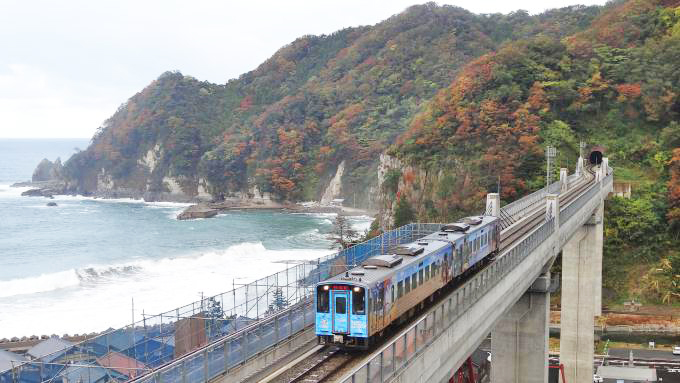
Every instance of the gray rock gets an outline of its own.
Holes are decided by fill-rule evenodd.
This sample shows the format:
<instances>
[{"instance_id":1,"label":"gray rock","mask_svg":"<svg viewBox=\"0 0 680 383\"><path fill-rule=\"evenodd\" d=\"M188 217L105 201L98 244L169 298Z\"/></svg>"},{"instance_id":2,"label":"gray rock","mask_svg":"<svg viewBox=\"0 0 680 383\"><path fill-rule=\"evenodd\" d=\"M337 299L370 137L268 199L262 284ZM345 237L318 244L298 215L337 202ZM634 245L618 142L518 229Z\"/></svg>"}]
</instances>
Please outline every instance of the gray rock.
<instances>
[{"instance_id":1,"label":"gray rock","mask_svg":"<svg viewBox=\"0 0 680 383\"><path fill-rule=\"evenodd\" d=\"M47 206L54 207L58 206L56 202L49 202L48 201Z\"/></svg>"},{"instance_id":2,"label":"gray rock","mask_svg":"<svg viewBox=\"0 0 680 383\"><path fill-rule=\"evenodd\" d=\"M63 167L61 162L59 158L57 158L54 163L47 159L43 159L38 165L34 171L32 177L32 181L35 182L62 180Z\"/></svg>"},{"instance_id":3,"label":"gray rock","mask_svg":"<svg viewBox=\"0 0 680 383\"><path fill-rule=\"evenodd\" d=\"M199 205L194 205L189 207L177 216L177 220L185 220L201 218L210 218L216 216L219 212L219 210L205 206Z\"/></svg>"}]
</instances>

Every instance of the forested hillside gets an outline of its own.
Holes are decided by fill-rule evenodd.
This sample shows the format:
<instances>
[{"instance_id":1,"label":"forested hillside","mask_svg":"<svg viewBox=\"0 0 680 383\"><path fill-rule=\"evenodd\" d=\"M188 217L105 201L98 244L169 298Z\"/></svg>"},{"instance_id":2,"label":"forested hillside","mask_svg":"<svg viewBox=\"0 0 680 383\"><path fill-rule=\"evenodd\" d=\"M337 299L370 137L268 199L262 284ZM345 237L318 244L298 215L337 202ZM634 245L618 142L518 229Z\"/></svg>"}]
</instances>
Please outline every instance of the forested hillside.
<instances>
[{"instance_id":1,"label":"forested hillside","mask_svg":"<svg viewBox=\"0 0 680 383\"><path fill-rule=\"evenodd\" d=\"M610 289L610 298L636 297L643 300L680 302L680 255L677 250L680 218L680 125L678 121L680 110L680 9L677 2L634 0L609 4L589 27L565 38L542 35L507 43L497 51L483 55L466 65L449 87L440 91L412 121L408 131L399 137L389 151L417 172L403 172L399 184L399 208L414 210L420 219L437 221L480 209L486 192L495 190L499 175L503 200L511 200L545 184L543 148L550 143L559 149L558 164L573 169L578 153L579 138L605 146L617 180L631 182L634 192L631 200L615 198L607 202L605 260L605 286Z\"/></svg>"},{"instance_id":2,"label":"forested hillside","mask_svg":"<svg viewBox=\"0 0 680 383\"><path fill-rule=\"evenodd\" d=\"M341 196L351 196L358 206L366 206L372 190L378 190L376 172L378 156L406 129L421 106L439 90L449 85L464 64L511 41L539 35L560 38L586 27L599 11L597 7L571 7L532 17L521 11L507 15L476 15L459 8L431 3L413 7L374 26L344 29L328 36L305 36L284 47L257 69L223 85L209 84L178 73L165 73L120 108L100 129L89 147L66 165L71 187L78 192L144 195L152 199L166 198L170 191L188 198L199 196L215 198L253 191L253 185L261 192L270 192L273 198L292 201L318 199L340 163L346 161Z\"/></svg>"}]
</instances>

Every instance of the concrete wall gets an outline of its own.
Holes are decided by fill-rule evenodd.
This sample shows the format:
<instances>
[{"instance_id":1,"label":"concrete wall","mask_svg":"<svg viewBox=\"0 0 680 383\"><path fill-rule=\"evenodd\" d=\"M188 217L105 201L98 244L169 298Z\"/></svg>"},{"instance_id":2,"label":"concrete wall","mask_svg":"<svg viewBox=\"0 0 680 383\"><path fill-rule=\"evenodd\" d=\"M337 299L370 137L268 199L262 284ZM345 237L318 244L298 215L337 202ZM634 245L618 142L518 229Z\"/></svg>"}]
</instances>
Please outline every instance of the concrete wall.
<instances>
[{"instance_id":1,"label":"concrete wall","mask_svg":"<svg viewBox=\"0 0 680 383\"><path fill-rule=\"evenodd\" d=\"M271 368L275 363L291 356L304 353L310 348L316 345L316 339L314 326L311 326L297 334L296 336L256 355L244 363L229 370L224 375L212 380L212 382L229 383L238 383L251 380L260 373ZM252 380L257 382L257 379Z\"/></svg>"}]
</instances>

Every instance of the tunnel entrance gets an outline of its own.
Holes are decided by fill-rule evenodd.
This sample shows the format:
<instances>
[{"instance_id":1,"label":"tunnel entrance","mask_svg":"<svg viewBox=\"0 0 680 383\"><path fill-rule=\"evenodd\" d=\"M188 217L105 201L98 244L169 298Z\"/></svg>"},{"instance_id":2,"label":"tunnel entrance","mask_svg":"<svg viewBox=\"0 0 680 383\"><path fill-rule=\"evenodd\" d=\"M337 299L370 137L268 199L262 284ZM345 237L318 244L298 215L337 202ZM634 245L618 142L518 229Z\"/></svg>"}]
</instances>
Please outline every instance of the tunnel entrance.
<instances>
[{"instance_id":1,"label":"tunnel entrance","mask_svg":"<svg viewBox=\"0 0 680 383\"><path fill-rule=\"evenodd\" d=\"M601 165L603 156L601 151L597 150L593 150L590 154L589 160L591 164L596 165Z\"/></svg>"}]
</instances>

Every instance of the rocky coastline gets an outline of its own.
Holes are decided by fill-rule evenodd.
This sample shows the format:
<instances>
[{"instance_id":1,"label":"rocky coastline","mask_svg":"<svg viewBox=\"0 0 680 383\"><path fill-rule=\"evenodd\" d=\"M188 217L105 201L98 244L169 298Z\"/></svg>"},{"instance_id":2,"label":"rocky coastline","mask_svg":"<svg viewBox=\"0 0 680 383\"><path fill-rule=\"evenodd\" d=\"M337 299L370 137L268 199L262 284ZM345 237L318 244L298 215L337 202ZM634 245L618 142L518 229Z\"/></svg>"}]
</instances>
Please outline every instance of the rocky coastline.
<instances>
[{"instance_id":1,"label":"rocky coastline","mask_svg":"<svg viewBox=\"0 0 680 383\"><path fill-rule=\"evenodd\" d=\"M277 200L267 193L262 193L255 187L247 193L239 193L233 196L223 197L219 200L207 201L203 198L193 197L178 193L152 193L123 188L97 188L96 192L90 193L83 193L69 186L63 175L63 167L59 159L53 162L43 159L36 168L30 181L14 183L11 187L25 187L30 188L20 194L24 196L31 197L43 197L51 199L58 195L81 195L94 198L109 199L127 198L149 202L161 201L166 202L195 203L185 209L177 216L177 220L186 220L212 218L222 212L233 210L280 210L295 213L332 213L350 216L373 216L376 212L346 207L332 199L340 193L340 184L339 179L342 174L342 166L339 167L336 176L330 183L320 202L311 202L299 203Z\"/></svg>"}]
</instances>

